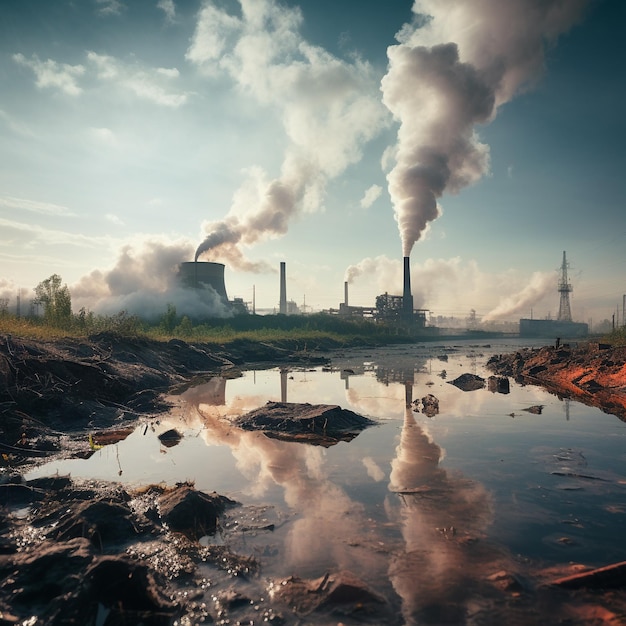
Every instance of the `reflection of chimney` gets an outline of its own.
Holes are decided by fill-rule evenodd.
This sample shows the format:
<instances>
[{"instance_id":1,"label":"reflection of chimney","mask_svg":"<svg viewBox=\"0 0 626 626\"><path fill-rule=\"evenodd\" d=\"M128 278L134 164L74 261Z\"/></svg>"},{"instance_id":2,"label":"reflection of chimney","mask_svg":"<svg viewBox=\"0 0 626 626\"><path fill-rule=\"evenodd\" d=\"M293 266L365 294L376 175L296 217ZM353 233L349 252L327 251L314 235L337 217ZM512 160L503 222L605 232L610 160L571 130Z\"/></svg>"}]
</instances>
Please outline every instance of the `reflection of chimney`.
<instances>
[{"instance_id":1,"label":"reflection of chimney","mask_svg":"<svg viewBox=\"0 0 626 626\"><path fill-rule=\"evenodd\" d=\"M286 277L285 262L280 262L280 290L279 313L282 314L287 314L286 284Z\"/></svg>"},{"instance_id":2,"label":"reflection of chimney","mask_svg":"<svg viewBox=\"0 0 626 626\"><path fill-rule=\"evenodd\" d=\"M288 371L285 369L280 369L280 376L281 398L281 402L286 404L287 400L287 375Z\"/></svg>"},{"instance_id":3,"label":"reflection of chimney","mask_svg":"<svg viewBox=\"0 0 626 626\"><path fill-rule=\"evenodd\" d=\"M408 382L405 382L405 407L411 407L413 399L412 396L413 387L412 383Z\"/></svg>"},{"instance_id":4,"label":"reflection of chimney","mask_svg":"<svg viewBox=\"0 0 626 626\"><path fill-rule=\"evenodd\" d=\"M413 299L411 291L410 268L410 260L407 255L404 259L404 271L403 294L403 312L408 317L413 314Z\"/></svg>"},{"instance_id":5,"label":"reflection of chimney","mask_svg":"<svg viewBox=\"0 0 626 626\"><path fill-rule=\"evenodd\" d=\"M347 308L348 305L348 281L345 281L344 286L344 303Z\"/></svg>"}]
</instances>

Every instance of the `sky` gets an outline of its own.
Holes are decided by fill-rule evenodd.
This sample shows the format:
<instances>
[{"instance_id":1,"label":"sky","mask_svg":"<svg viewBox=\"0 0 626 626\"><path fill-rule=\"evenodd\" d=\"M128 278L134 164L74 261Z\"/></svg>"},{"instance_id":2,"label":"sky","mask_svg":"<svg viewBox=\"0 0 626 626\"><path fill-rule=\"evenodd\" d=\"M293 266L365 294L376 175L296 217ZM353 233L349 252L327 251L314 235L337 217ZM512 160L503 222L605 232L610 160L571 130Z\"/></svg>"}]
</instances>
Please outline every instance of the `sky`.
<instances>
[{"instance_id":1,"label":"sky","mask_svg":"<svg viewBox=\"0 0 626 626\"><path fill-rule=\"evenodd\" d=\"M625 292L626 86L624 79L626 4L620 0L363 0L142 0L1 0L0 5L0 296L14 302L18 291L26 299L37 284L56 272L70 288L73 306L107 314L123 310L156 317L172 302L180 313L201 305L173 280L179 263L195 259L225 263L226 293L270 312L279 305L279 262L286 262L287 296L309 312L339 307L348 280L350 305L372 306L379 293L402 294L402 256L410 256L414 304L436 316L466 318L473 309L480 319L516 321L521 317L556 318L559 306L557 287L563 251L567 252L573 319L585 322L622 317Z\"/></svg>"}]
</instances>

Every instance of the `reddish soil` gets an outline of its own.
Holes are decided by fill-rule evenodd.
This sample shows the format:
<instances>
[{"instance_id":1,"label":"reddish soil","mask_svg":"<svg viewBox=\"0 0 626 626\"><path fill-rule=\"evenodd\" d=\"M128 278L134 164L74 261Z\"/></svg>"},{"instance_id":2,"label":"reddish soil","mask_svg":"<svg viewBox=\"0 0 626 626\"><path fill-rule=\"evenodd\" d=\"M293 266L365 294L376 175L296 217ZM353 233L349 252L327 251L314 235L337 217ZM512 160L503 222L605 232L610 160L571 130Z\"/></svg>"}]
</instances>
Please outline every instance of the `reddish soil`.
<instances>
[{"instance_id":1,"label":"reddish soil","mask_svg":"<svg viewBox=\"0 0 626 626\"><path fill-rule=\"evenodd\" d=\"M488 367L497 374L514 377L520 383L539 385L560 396L571 398L588 405L597 407L626 421L626 346L613 346L595 343L588 343L575 346L544 347L539 349L525 349L512 354L493 356L488 363Z\"/></svg>"}]
</instances>

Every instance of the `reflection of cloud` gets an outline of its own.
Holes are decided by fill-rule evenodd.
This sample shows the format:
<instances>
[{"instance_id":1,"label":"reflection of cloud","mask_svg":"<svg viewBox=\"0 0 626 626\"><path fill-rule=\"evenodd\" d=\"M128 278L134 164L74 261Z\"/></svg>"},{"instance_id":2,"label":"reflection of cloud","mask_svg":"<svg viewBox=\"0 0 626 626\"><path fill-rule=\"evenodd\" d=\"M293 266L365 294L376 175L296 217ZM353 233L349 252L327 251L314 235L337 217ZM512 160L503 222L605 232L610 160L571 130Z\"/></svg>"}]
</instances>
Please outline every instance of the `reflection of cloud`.
<instances>
[{"instance_id":1,"label":"reflection of cloud","mask_svg":"<svg viewBox=\"0 0 626 626\"><path fill-rule=\"evenodd\" d=\"M382 481L385 477L385 473L375 461L370 457L365 457L361 460L366 469L368 474L374 481L378 482Z\"/></svg>"}]
</instances>

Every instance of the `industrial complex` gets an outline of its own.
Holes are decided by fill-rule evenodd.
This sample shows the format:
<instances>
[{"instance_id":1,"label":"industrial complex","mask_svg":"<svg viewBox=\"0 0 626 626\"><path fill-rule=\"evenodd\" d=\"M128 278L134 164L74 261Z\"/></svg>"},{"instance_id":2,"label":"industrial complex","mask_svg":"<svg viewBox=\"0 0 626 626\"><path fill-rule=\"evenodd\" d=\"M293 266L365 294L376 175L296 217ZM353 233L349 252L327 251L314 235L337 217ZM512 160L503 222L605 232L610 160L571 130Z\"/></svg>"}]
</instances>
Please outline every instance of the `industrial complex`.
<instances>
[{"instance_id":1,"label":"industrial complex","mask_svg":"<svg viewBox=\"0 0 626 626\"><path fill-rule=\"evenodd\" d=\"M415 309L411 290L410 259L407 255L403 260L403 294L392 294L386 293L378 295L373 306L354 306L349 303L349 286L347 280L344 284L344 301L336 308L329 309L324 313L349 318L361 318L395 327L412 335L438 335L441 329L428 323L428 309ZM570 294L573 289L568 279L567 272L569 265L564 251L559 282L557 288L560 297L559 312L557 319L519 319L519 335L526 337L561 337L568 338L583 337L588 334L588 324L573 322L570 301ZM180 263L178 276L181 286L196 289L212 289L223 303L232 309L233 314L246 314L255 313L254 301L251 306L240 298L228 299L224 276L224 263L197 261ZM286 262L280 262L279 279L279 301L277 313L281 315L296 315L302 313L295 302L287 298Z\"/></svg>"}]
</instances>

